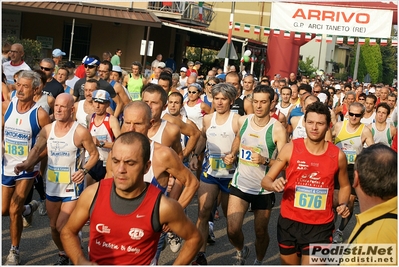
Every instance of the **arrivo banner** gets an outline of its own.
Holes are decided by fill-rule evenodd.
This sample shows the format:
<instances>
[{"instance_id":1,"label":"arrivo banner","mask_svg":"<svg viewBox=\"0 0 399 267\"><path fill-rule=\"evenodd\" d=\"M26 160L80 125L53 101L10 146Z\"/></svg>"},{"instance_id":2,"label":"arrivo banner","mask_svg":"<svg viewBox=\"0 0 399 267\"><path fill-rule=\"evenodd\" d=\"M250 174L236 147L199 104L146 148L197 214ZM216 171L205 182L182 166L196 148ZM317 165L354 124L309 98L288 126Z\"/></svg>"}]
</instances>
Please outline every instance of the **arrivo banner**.
<instances>
[{"instance_id":1,"label":"arrivo banner","mask_svg":"<svg viewBox=\"0 0 399 267\"><path fill-rule=\"evenodd\" d=\"M391 36L391 32L393 15L393 11L389 10L358 8L351 8L327 6L321 6L276 2L272 3L270 28L275 29L286 30L296 32L303 32L319 34L326 34L342 36L361 37L388 38Z\"/></svg>"}]
</instances>

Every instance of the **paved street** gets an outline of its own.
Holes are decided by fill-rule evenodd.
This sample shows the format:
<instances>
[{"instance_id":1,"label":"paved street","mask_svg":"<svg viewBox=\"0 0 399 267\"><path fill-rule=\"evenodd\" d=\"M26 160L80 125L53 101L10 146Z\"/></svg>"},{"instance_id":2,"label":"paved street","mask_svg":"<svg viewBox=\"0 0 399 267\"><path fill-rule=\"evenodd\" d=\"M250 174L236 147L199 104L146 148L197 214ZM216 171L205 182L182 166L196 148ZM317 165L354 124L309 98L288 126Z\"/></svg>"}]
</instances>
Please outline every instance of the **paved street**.
<instances>
[{"instance_id":1,"label":"paved street","mask_svg":"<svg viewBox=\"0 0 399 267\"><path fill-rule=\"evenodd\" d=\"M20 243L21 265L53 265L57 259L57 249L51 238L49 224L49 220L47 216L40 216L37 212L34 214L33 225L23 231L21 245ZM220 206L219 208L221 218L215 222L215 234L217 239L215 244L207 247L207 259L209 265L233 265L235 252L227 237L226 230L226 220L222 213ZM280 263L278 250L276 228L280 207L281 194L276 194L276 204L273 210L269 225L270 243L266 256L263 262L264 265L279 265ZM249 246L251 253L247 261L246 265L252 265L255 258L253 222L253 213L248 212L244 220L243 230L245 234L245 244ZM9 221L9 217L2 217L2 263L5 263L10 246ZM172 265L176 255L167 246L161 255L159 265ZM187 209L188 216L195 222L197 218L197 199L195 196L192 202ZM344 232L347 239L355 223L355 218L353 217ZM87 249L89 227L85 226L83 230L84 244L84 248ZM355 206L355 213L359 212L358 206ZM34 197L37 199L36 191Z\"/></svg>"}]
</instances>

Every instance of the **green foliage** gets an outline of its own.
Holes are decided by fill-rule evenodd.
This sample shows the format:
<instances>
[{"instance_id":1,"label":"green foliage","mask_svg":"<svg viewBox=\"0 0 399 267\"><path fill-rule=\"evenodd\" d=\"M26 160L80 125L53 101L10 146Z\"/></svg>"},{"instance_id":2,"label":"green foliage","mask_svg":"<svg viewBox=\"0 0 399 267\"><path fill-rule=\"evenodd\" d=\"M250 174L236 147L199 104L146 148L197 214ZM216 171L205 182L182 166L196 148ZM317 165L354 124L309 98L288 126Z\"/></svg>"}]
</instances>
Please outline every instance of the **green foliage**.
<instances>
[{"instance_id":1,"label":"green foliage","mask_svg":"<svg viewBox=\"0 0 399 267\"><path fill-rule=\"evenodd\" d=\"M345 73L335 73L334 76L335 79L341 81L347 81L348 79L348 73L344 72Z\"/></svg>"},{"instance_id":2,"label":"green foliage","mask_svg":"<svg viewBox=\"0 0 399 267\"><path fill-rule=\"evenodd\" d=\"M367 37L365 44L360 46L360 51L358 71L357 77L360 82L363 82L366 75L369 74L373 83L377 83L382 82L385 84L391 84L394 78L397 71L397 63L396 48L389 46L369 45L369 40ZM357 45L355 45L351 52L350 71L353 75L355 62Z\"/></svg>"},{"instance_id":3,"label":"green foliage","mask_svg":"<svg viewBox=\"0 0 399 267\"><path fill-rule=\"evenodd\" d=\"M378 45L374 45L370 46L369 44L369 40L367 37L365 44L361 46L361 53L363 57L365 65L367 70L370 75L372 83L373 82L380 82L382 79L382 59L381 55L380 48Z\"/></svg>"},{"instance_id":4,"label":"green foliage","mask_svg":"<svg viewBox=\"0 0 399 267\"><path fill-rule=\"evenodd\" d=\"M9 36L6 40L12 44L16 43L20 43L23 45L25 54L24 57L24 61L33 69L35 65L39 63L40 59L40 55L42 47L41 42L37 41L38 40L26 39L20 39L13 36Z\"/></svg>"},{"instance_id":5,"label":"green foliage","mask_svg":"<svg viewBox=\"0 0 399 267\"><path fill-rule=\"evenodd\" d=\"M382 46L380 47L382 59L382 82L385 84L392 84L393 79L395 78L395 74L397 73L397 60L396 48L391 46Z\"/></svg>"},{"instance_id":6,"label":"green foliage","mask_svg":"<svg viewBox=\"0 0 399 267\"><path fill-rule=\"evenodd\" d=\"M364 81L364 77L368 74L367 69L365 65L363 56L361 52L360 51L359 58L359 63L358 67L357 80L358 78L359 82L363 82ZM351 56L350 69L350 73L353 78L354 72L355 61L356 57L357 45L355 45L353 49L351 51L350 58Z\"/></svg>"},{"instance_id":7,"label":"green foliage","mask_svg":"<svg viewBox=\"0 0 399 267\"><path fill-rule=\"evenodd\" d=\"M201 52L201 48L197 47L188 47L186 51L186 57L187 57L189 61L193 61L200 60L201 58L201 62L206 64L207 63L211 63L215 60L218 53L219 52L214 50L203 48Z\"/></svg>"},{"instance_id":8,"label":"green foliage","mask_svg":"<svg viewBox=\"0 0 399 267\"><path fill-rule=\"evenodd\" d=\"M310 76L314 73L317 69L313 67L313 63L314 57L306 57L305 61L301 60L299 62L298 66L300 71L303 75Z\"/></svg>"}]
</instances>

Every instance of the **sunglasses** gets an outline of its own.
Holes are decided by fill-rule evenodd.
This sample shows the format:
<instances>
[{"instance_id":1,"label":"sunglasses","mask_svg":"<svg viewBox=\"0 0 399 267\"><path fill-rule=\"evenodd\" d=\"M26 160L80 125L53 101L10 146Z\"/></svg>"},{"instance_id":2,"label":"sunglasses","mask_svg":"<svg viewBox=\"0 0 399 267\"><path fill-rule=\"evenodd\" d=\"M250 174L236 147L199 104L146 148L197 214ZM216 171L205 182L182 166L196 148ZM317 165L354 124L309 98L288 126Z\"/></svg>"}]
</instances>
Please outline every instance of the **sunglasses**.
<instances>
[{"instance_id":1,"label":"sunglasses","mask_svg":"<svg viewBox=\"0 0 399 267\"><path fill-rule=\"evenodd\" d=\"M348 112L350 113L348 113L350 117L355 116L357 118L361 117L362 115L363 114L359 114Z\"/></svg>"},{"instance_id":2,"label":"sunglasses","mask_svg":"<svg viewBox=\"0 0 399 267\"><path fill-rule=\"evenodd\" d=\"M209 86L213 86L212 87L217 84L213 83L210 83L208 81L207 85Z\"/></svg>"},{"instance_id":3,"label":"sunglasses","mask_svg":"<svg viewBox=\"0 0 399 267\"><path fill-rule=\"evenodd\" d=\"M359 100L366 100L363 98L359 98Z\"/></svg>"},{"instance_id":4,"label":"sunglasses","mask_svg":"<svg viewBox=\"0 0 399 267\"><path fill-rule=\"evenodd\" d=\"M90 65L84 64L84 68L87 68L92 69L96 67L96 65Z\"/></svg>"},{"instance_id":5,"label":"sunglasses","mask_svg":"<svg viewBox=\"0 0 399 267\"><path fill-rule=\"evenodd\" d=\"M198 93L198 91L188 91L189 94L194 94Z\"/></svg>"},{"instance_id":6,"label":"sunglasses","mask_svg":"<svg viewBox=\"0 0 399 267\"><path fill-rule=\"evenodd\" d=\"M313 93L318 94L322 91L313 91Z\"/></svg>"},{"instance_id":7,"label":"sunglasses","mask_svg":"<svg viewBox=\"0 0 399 267\"><path fill-rule=\"evenodd\" d=\"M52 69L53 68L49 68L40 66L41 70L47 71L51 71Z\"/></svg>"}]
</instances>

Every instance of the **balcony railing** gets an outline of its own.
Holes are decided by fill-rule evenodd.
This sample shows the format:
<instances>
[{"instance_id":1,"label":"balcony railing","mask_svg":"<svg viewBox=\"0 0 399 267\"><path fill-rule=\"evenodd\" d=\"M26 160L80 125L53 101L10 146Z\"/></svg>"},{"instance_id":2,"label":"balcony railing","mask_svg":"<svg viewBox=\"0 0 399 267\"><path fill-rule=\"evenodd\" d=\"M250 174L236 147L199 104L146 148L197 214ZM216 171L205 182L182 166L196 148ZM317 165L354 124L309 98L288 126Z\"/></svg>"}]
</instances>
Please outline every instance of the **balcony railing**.
<instances>
[{"instance_id":1,"label":"balcony railing","mask_svg":"<svg viewBox=\"0 0 399 267\"><path fill-rule=\"evenodd\" d=\"M182 23L193 24L203 26L209 26L215 16L212 5L204 3L201 9L198 3L182 2L169 2L163 1L161 2L149 2L148 9L165 12L165 15L172 13L175 14L179 14L182 16L177 21ZM160 13L159 16L163 16Z\"/></svg>"},{"instance_id":2,"label":"balcony railing","mask_svg":"<svg viewBox=\"0 0 399 267\"><path fill-rule=\"evenodd\" d=\"M149 2L148 5L148 9L160 11L176 13L183 14L184 10L185 3L183 2L169 2L163 1L161 2Z\"/></svg>"}]
</instances>

